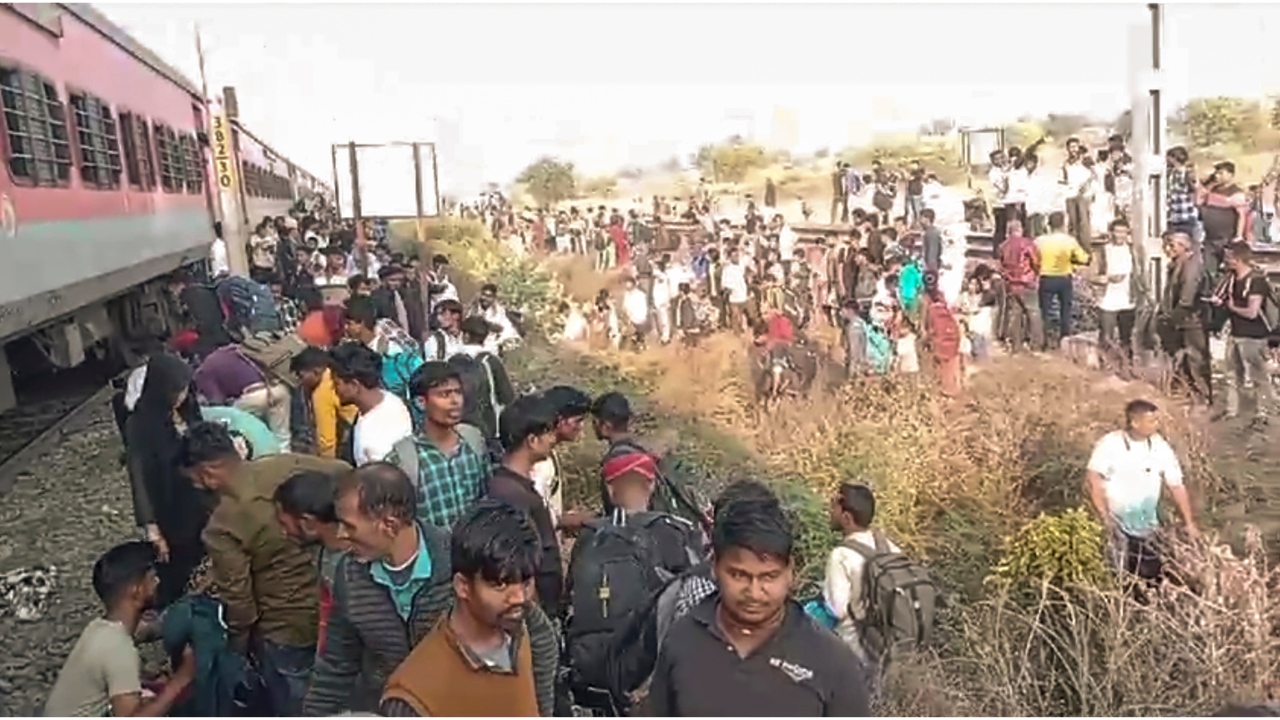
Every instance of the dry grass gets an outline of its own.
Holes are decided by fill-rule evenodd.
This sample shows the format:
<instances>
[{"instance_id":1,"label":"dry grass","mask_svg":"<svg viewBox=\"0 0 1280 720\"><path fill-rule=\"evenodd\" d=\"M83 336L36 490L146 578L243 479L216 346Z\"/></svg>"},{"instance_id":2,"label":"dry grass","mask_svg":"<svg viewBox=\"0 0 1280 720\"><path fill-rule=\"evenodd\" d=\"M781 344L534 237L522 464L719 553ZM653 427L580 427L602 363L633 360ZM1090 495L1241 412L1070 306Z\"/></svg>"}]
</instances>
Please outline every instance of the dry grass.
<instances>
[{"instance_id":1,"label":"dry grass","mask_svg":"<svg viewBox=\"0 0 1280 720\"><path fill-rule=\"evenodd\" d=\"M1230 702L1250 702L1271 696L1280 645L1280 597L1277 593L1277 570L1267 571L1259 543L1254 541L1252 551L1239 560L1225 546L1205 550L1180 547L1175 554L1184 560L1186 585L1165 584L1147 595L1147 603L1135 601L1131 588L1104 590L1086 586L1070 590L1041 587L1032 602L1019 602L1005 592L954 610L948 646L940 653L903 659L888 673L885 712L897 715L1154 716L1211 714Z\"/></svg>"},{"instance_id":2,"label":"dry grass","mask_svg":"<svg viewBox=\"0 0 1280 720\"><path fill-rule=\"evenodd\" d=\"M1029 605L1024 595L985 582L1003 558L1007 541L1033 518L1082 506L1084 466L1095 439L1120 425L1124 402L1137 397L1153 398L1165 408L1162 431L1182 457L1191 495L1209 515L1232 490L1211 471L1202 435L1173 402L1151 386L1109 379L1059 359L1004 358L972 375L966 397L951 402L935 395L927 378L897 378L856 387L836 384L763 417L750 400L747 347L738 337L715 336L694 352L656 346L640 353L583 352L534 341L508 359L508 367L521 386L571 383L594 393L618 389L632 398L639 412L637 431L657 450L672 450L696 468L709 495L731 480L752 477L768 480L778 489L797 522L800 575L809 593L836 538L826 523L826 497L842 481L864 481L874 486L879 500L878 524L936 573L954 601L944 615L943 644L930 656L905 659L893 669L883 711L902 715L1204 714L1228 700L1258 697L1272 669L1280 610L1257 548L1242 562L1220 547L1192 564L1187 574L1195 591L1169 587L1143 608L1117 590L1044 588ZM470 239L449 253L462 271L510 275L555 273L551 282L502 278L511 285L537 287L545 304L559 294L585 300L614 280L595 275L583 260L556 260L542 270L532 262L481 258L494 244ZM600 444L590 439L565 449L566 505L595 504Z\"/></svg>"}]
</instances>

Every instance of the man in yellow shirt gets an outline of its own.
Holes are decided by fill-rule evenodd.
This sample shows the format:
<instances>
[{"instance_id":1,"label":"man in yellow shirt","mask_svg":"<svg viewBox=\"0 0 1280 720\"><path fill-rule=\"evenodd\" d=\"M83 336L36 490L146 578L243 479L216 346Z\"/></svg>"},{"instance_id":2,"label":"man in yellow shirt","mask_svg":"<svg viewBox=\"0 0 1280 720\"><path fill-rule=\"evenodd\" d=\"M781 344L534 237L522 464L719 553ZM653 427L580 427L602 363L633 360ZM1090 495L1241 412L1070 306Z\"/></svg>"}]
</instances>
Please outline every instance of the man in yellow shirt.
<instances>
[{"instance_id":1,"label":"man in yellow shirt","mask_svg":"<svg viewBox=\"0 0 1280 720\"><path fill-rule=\"evenodd\" d=\"M1089 265L1091 258L1089 252L1080 246L1076 239L1066 232L1065 212L1055 211L1049 215L1050 233L1035 240L1041 259L1039 292L1040 308L1047 336L1054 302L1056 298L1059 312L1059 342L1072 334L1072 320L1074 289L1073 276L1076 265Z\"/></svg>"},{"instance_id":2,"label":"man in yellow shirt","mask_svg":"<svg viewBox=\"0 0 1280 720\"><path fill-rule=\"evenodd\" d=\"M326 458L337 458L339 440L356 421L357 409L352 405L343 405L337 395L330 368L331 360L327 351L310 345L292 359L290 369L298 377L299 387L303 394L310 422L299 423L296 427L311 436L299 444L295 439L295 445L307 446L309 451Z\"/></svg>"}]
</instances>

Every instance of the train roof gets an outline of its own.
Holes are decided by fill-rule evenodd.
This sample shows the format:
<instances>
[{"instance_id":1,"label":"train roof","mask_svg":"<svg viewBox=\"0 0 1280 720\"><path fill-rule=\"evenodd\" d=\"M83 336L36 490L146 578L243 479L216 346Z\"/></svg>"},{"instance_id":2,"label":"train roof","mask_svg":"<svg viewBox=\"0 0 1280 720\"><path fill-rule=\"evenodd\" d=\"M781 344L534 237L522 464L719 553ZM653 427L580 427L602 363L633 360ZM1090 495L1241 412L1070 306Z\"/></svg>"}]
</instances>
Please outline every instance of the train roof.
<instances>
[{"instance_id":1,"label":"train roof","mask_svg":"<svg viewBox=\"0 0 1280 720\"><path fill-rule=\"evenodd\" d=\"M181 87L197 99L203 99L203 93L191 80L109 19L103 13L87 3L64 3L57 5L96 30L162 76ZM254 133L246 128L237 118L230 121L254 142L277 159L299 170L303 170L299 165L285 157ZM307 173L318 180L319 176Z\"/></svg>"},{"instance_id":2,"label":"train roof","mask_svg":"<svg viewBox=\"0 0 1280 720\"><path fill-rule=\"evenodd\" d=\"M59 5L83 22L92 27L162 76L181 87L196 98L202 98L203 94L197 85L175 68L167 63L109 19L104 14L87 3L67 3Z\"/></svg>"}]
</instances>

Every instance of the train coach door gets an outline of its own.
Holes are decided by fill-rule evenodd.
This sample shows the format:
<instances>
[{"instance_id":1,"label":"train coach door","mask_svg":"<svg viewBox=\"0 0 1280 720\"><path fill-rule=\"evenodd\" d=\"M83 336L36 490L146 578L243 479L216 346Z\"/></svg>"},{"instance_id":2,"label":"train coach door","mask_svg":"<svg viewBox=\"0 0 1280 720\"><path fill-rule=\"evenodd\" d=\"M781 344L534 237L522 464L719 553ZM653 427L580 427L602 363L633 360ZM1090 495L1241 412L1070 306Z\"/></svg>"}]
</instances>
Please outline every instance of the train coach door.
<instances>
[{"instance_id":1,"label":"train coach door","mask_svg":"<svg viewBox=\"0 0 1280 720\"><path fill-rule=\"evenodd\" d=\"M193 103L192 107L193 111L194 125L197 129L197 145L196 150L199 157L200 166L204 179L203 183L206 206L209 216L217 228L221 226L221 217L220 208L215 204L214 195L216 184L216 179L211 169L208 148L210 144L210 139L204 111L201 105Z\"/></svg>"}]
</instances>

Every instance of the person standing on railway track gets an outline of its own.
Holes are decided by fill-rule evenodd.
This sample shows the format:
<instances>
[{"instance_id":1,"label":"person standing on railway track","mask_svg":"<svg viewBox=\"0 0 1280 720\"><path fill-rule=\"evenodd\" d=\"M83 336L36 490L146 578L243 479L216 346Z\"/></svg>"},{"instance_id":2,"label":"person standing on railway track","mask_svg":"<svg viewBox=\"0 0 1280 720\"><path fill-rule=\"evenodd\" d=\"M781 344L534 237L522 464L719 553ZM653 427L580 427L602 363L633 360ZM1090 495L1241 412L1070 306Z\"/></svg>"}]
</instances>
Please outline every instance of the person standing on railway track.
<instances>
[{"instance_id":1,"label":"person standing on railway track","mask_svg":"<svg viewBox=\"0 0 1280 720\"><path fill-rule=\"evenodd\" d=\"M310 427L303 445L321 457L334 458L339 456L339 449L345 445L343 439L348 436L357 418L358 411L354 406L343 404L337 395L332 368L332 356L325 350L319 347L312 346L304 349L290 361L290 370L297 377L299 390L304 394L306 418Z\"/></svg>"},{"instance_id":2,"label":"person standing on railway track","mask_svg":"<svg viewBox=\"0 0 1280 720\"><path fill-rule=\"evenodd\" d=\"M1058 344L1073 334L1074 290L1075 271L1077 266L1087 266L1092 259L1088 248L1081 246L1076 239L1066 232L1066 218L1063 212L1055 211L1049 215L1050 234L1037 238L1036 243L1040 256L1039 302L1045 329L1047 334L1052 311L1056 300L1058 315Z\"/></svg>"},{"instance_id":3,"label":"person standing on railway track","mask_svg":"<svg viewBox=\"0 0 1280 720\"><path fill-rule=\"evenodd\" d=\"M1267 362L1267 342L1274 328L1268 326L1267 305L1275 303L1274 292L1265 275L1252 265L1253 251L1248 243L1241 241L1228 245L1225 266L1227 273L1225 291L1220 295L1213 295L1210 302L1229 311L1229 334L1227 342L1226 358L1229 368L1226 379L1226 419L1236 418L1240 410L1240 387L1251 382L1255 388L1256 406L1252 428L1259 429L1266 425L1268 413L1275 405L1275 393Z\"/></svg>"},{"instance_id":4,"label":"person standing on railway track","mask_svg":"<svg viewBox=\"0 0 1280 720\"><path fill-rule=\"evenodd\" d=\"M533 581L539 570L539 538L526 513L499 502L485 501L468 514L451 534L450 555L455 601L447 614L419 643L388 680L379 711L389 717L445 716L548 717L556 713L556 678L560 659L558 643L535 642L529 608L534 597Z\"/></svg>"},{"instance_id":5,"label":"person standing on railway track","mask_svg":"<svg viewBox=\"0 0 1280 720\"><path fill-rule=\"evenodd\" d=\"M348 544L349 551L337 560L334 575L332 610L318 644L318 652L302 710L304 716L333 716L345 710L368 657L372 661L374 674L387 679L448 610L452 598L449 538L445 532L414 521L417 503L416 491L410 479L398 468L386 463L373 463L339 478L335 498L339 540Z\"/></svg>"},{"instance_id":6,"label":"person standing on railway track","mask_svg":"<svg viewBox=\"0 0 1280 720\"><path fill-rule=\"evenodd\" d=\"M718 509L714 519L712 572L717 589L671 626L661 645L644 712L655 717L742 716L858 717L870 715L865 666L833 633L819 627L789 595L794 573L794 543L791 525L776 499L739 499Z\"/></svg>"},{"instance_id":7,"label":"person standing on railway track","mask_svg":"<svg viewBox=\"0 0 1280 720\"><path fill-rule=\"evenodd\" d=\"M996 253L1004 283L1005 303L1001 329L1010 341L1010 351L1014 354L1021 352L1024 339L1028 341L1032 352L1040 352L1044 345L1043 319L1041 313L1038 287L1041 265L1040 251L1036 244L1024 234L1021 221L1013 217L1007 225L1008 236Z\"/></svg>"},{"instance_id":8,"label":"person standing on railway track","mask_svg":"<svg viewBox=\"0 0 1280 720\"><path fill-rule=\"evenodd\" d=\"M192 372L189 366L176 355L162 353L149 360L143 389L136 405L126 421L124 437L135 520L147 539L155 545L160 563L157 568L160 584L156 608L164 609L184 593L188 579L205 555L200 533L213 507L179 472L178 461L183 436L188 426L200 422L199 410L190 396Z\"/></svg>"},{"instance_id":9,"label":"person standing on railway track","mask_svg":"<svg viewBox=\"0 0 1280 720\"><path fill-rule=\"evenodd\" d=\"M730 246L728 253L728 260L724 265L721 272L721 284L726 294L728 316L727 327L737 334L745 333L748 329L748 305L750 298L750 283L752 275L747 262L742 259L738 248Z\"/></svg>"},{"instance_id":10,"label":"person standing on railway track","mask_svg":"<svg viewBox=\"0 0 1280 720\"><path fill-rule=\"evenodd\" d=\"M312 558L303 548L287 539L276 520L273 499L277 488L296 472L311 470L336 476L350 471L350 466L340 461L290 453L244 462L225 428L212 422L192 427L184 439L180 465L197 486L212 492L220 499L201 535L211 562L211 575L221 601L231 647L247 649L262 672L274 710L281 716L299 716L315 653L318 610L317 595L318 578Z\"/></svg>"},{"instance_id":11,"label":"person standing on railway track","mask_svg":"<svg viewBox=\"0 0 1280 720\"><path fill-rule=\"evenodd\" d=\"M1225 254L1226 245L1235 240L1247 239L1248 235L1246 220L1249 214L1248 202L1245 194L1235 182L1235 164L1229 161L1216 163L1213 173L1204 185L1200 213L1204 231L1204 241L1201 251L1205 268L1210 276L1217 277L1220 273Z\"/></svg>"},{"instance_id":12,"label":"person standing on railway track","mask_svg":"<svg viewBox=\"0 0 1280 720\"><path fill-rule=\"evenodd\" d=\"M1209 341L1203 317L1204 303L1203 296L1210 293L1205 285L1205 268L1201 256L1193 251L1191 237L1182 231L1171 231L1165 233L1164 250L1170 262L1160 306L1163 328L1161 345L1173 358L1175 378L1184 384L1196 403L1211 407L1213 398Z\"/></svg>"},{"instance_id":13,"label":"person standing on railway track","mask_svg":"<svg viewBox=\"0 0 1280 720\"><path fill-rule=\"evenodd\" d=\"M848 217L848 196L846 188L845 176L848 171L848 165L842 162L838 162L833 170L831 178L832 184L832 197L829 224L835 225L837 221L846 222Z\"/></svg>"},{"instance_id":14,"label":"person standing on railway track","mask_svg":"<svg viewBox=\"0 0 1280 720\"><path fill-rule=\"evenodd\" d=\"M278 241L268 219L264 218L249 239L250 276L256 283L265 284L277 275L277 247Z\"/></svg>"},{"instance_id":15,"label":"person standing on railway track","mask_svg":"<svg viewBox=\"0 0 1280 720\"><path fill-rule=\"evenodd\" d=\"M1099 339L1102 351L1124 376L1132 367L1133 355L1133 335L1137 314L1137 301L1140 295L1138 277L1135 273L1130 228L1127 220L1115 219L1109 225L1109 240L1101 256L1100 279L1104 283L1103 296L1098 302L1099 316Z\"/></svg>"}]
</instances>

